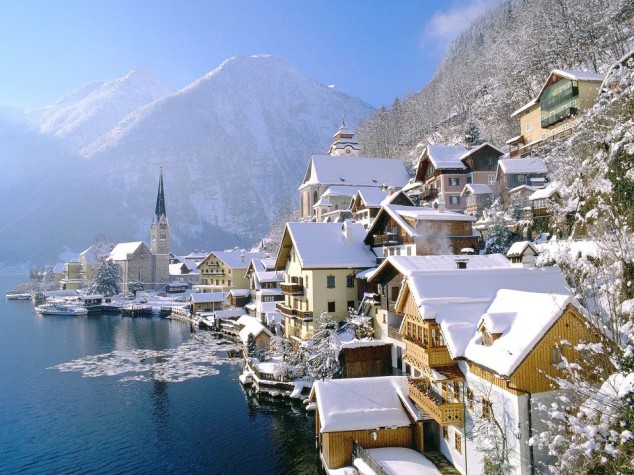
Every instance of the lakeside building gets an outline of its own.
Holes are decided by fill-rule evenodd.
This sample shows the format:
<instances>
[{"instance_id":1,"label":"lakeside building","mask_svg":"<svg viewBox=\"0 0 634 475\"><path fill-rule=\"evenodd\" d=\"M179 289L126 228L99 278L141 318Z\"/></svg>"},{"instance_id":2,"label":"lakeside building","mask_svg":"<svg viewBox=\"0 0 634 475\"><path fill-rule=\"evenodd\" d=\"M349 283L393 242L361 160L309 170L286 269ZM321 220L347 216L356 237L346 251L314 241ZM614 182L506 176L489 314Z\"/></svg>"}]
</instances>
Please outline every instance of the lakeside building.
<instances>
[{"instance_id":1,"label":"lakeside building","mask_svg":"<svg viewBox=\"0 0 634 475\"><path fill-rule=\"evenodd\" d=\"M249 279L247 275L247 269L252 259L261 259L265 257L265 254L261 252L248 252L244 250L236 249L223 251L212 251L199 263L197 267L199 271L199 283L196 287L204 292L215 291L221 291L228 292L234 289L249 289Z\"/></svg>"}]
</instances>

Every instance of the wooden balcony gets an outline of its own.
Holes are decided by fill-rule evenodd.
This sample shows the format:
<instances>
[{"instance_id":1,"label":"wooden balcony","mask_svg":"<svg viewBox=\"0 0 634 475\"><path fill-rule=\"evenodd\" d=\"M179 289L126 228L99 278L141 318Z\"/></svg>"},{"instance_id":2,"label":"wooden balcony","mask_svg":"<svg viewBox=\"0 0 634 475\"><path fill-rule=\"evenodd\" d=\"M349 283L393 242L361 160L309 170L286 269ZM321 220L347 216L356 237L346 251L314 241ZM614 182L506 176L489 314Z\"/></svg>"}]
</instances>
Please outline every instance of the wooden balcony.
<instances>
[{"instance_id":1,"label":"wooden balcony","mask_svg":"<svg viewBox=\"0 0 634 475\"><path fill-rule=\"evenodd\" d=\"M404 338L406 343L406 351L405 356L409 363L419 369L450 365L454 364L454 362L445 346L425 348L419 344L411 341Z\"/></svg>"},{"instance_id":2,"label":"wooden balcony","mask_svg":"<svg viewBox=\"0 0 634 475\"><path fill-rule=\"evenodd\" d=\"M460 402L448 402L438 395L432 393L429 389L425 389L425 381L421 379L408 380L409 390L409 396L415 404L428 414L437 422L442 425L454 425L458 427L463 427L464 423L464 404Z\"/></svg>"},{"instance_id":3,"label":"wooden balcony","mask_svg":"<svg viewBox=\"0 0 634 475\"><path fill-rule=\"evenodd\" d=\"M402 237L396 234L387 233L385 234L378 234L373 236L373 242L375 246L402 245L403 241Z\"/></svg>"},{"instance_id":4,"label":"wooden balcony","mask_svg":"<svg viewBox=\"0 0 634 475\"><path fill-rule=\"evenodd\" d=\"M282 293L286 295L297 296L304 296L304 289L303 285L295 283L281 283L281 287Z\"/></svg>"},{"instance_id":5,"label":"wooden balcony","mask_svg":"<svg viewBox=\"0 0 634 475\"><path fill-rule=\"evenodd\" d=\"M313 317L313 311L304 311L296 309L291 308L287 306L282 303L277 303L276 308L283 316L291 318L298 319L305 321L312 321Z\"/></svg>"}]
</instances>

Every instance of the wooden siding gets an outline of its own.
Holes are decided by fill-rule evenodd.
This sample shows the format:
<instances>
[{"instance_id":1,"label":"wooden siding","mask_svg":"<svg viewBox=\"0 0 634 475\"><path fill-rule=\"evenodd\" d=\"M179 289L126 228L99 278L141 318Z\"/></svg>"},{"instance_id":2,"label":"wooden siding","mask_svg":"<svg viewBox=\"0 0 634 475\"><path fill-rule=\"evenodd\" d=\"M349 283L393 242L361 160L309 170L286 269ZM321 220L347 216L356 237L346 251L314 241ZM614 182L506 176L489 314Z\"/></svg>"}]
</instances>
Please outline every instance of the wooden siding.
<instances>
[{"instance_id":1,"label":"wooden siding","mask_svg":"<svg viewBox=\"0 0 634 475\"><path fill-rule=\"evenodd\" d=\"M352 465L351 457L353 440L358 441L362 447L367 449L387 447L400 447L411 448L415 440L415 424L411 426L392 429L387 428L371 430L349 431L342 432L322 433L320 435L322 455L329 469L334 469ZM376 439L372 438L372 433L376 433Z\"/></svg>"},{"instance_id":2,"label":"wooden siding","mask_svg":"<svg viewBox=\"0 0 634 475\"><path fill-rule=\"evenodd\" d=\"M343 378L370 377L391 375L391 344L384 344L377 346L351 348L343 347L340 356L340 361L343 367Z\"/></svg>"}]
</instances>

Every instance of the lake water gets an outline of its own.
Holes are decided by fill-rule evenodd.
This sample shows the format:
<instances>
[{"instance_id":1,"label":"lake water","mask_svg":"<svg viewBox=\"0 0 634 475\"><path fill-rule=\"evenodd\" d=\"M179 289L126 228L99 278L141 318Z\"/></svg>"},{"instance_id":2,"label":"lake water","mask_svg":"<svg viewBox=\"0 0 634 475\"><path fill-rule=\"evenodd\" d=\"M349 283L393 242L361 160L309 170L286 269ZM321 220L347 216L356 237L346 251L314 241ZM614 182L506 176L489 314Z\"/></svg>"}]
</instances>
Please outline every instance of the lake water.
<instances>
[{"instance_id":1,"label":"lake water","mask_svg":"<svg viewBox=\"0 0 634 475\"><path fill-rule=\"evenodd\" d=\"M243 389L237 379L241 369L242 360L228 357L227 350L234 345L205 331L192 332L188 323L157 318L126 318L110 315L81 317L37 316L30 302L0 299L0 473L92 473L117 474L121 473L289 474L316 474L318 470L314 439L314 416L305 412L300 403L254 396ZM0 275L0 290L3 294L27 276Z\"/></svg>"}]
</instances>

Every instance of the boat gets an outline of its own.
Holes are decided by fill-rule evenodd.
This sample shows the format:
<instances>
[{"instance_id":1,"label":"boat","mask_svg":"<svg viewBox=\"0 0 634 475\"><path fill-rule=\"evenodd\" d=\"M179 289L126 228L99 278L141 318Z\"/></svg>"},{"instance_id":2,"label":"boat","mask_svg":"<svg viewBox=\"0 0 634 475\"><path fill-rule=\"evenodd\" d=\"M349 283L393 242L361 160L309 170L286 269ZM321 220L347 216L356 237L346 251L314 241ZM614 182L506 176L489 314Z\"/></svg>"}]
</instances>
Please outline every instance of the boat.
<instances>
[{"instance_id":1,"label":"boat","mask_svg":"<svg viewBox=\"0 0 634 475\"><path fill-rule=\"evenodd\" d=\"M77 305L59 304L46 304L35 307L36 312L42 315L56 315L79 316L84 316L88 314L88 310L84 307Z\"/></svg>"},{"instance_id":2,"label":"boat","mask_svg":"<svg viewBox=\"0 0 634 475\"><path fill-rule=\"evenodd\" d=\"M23 293L7 292L4 297L8 300L30 300L32 294L28 293Z\"/></svg>"}]
</instances>

